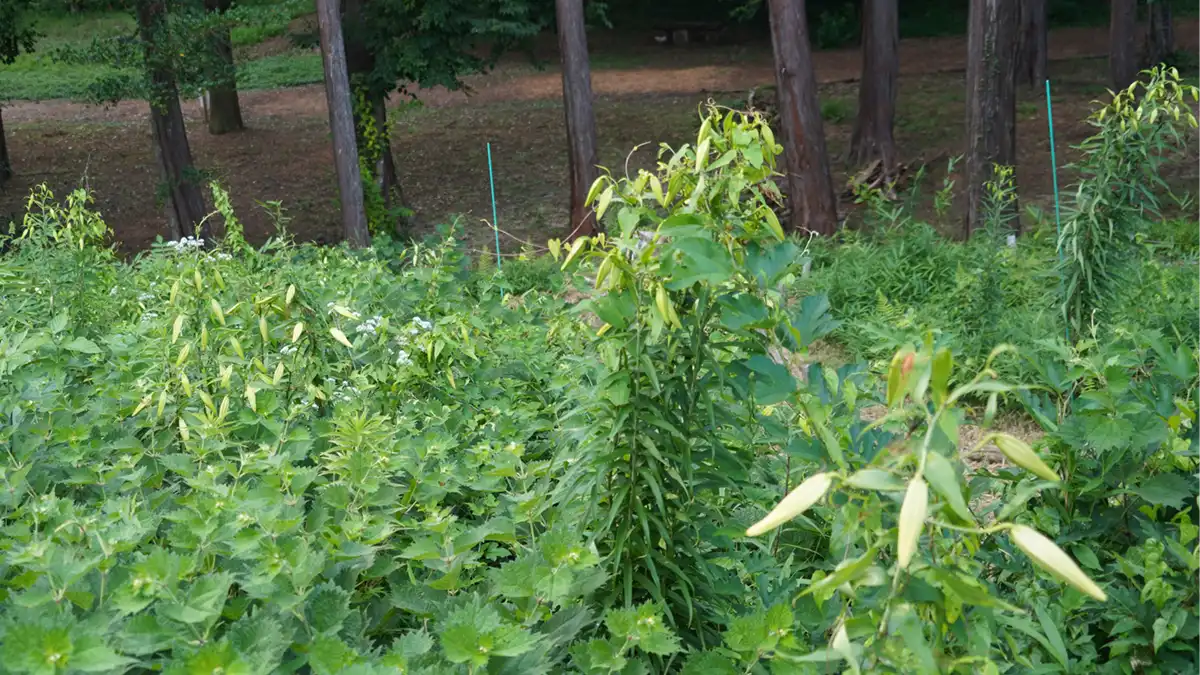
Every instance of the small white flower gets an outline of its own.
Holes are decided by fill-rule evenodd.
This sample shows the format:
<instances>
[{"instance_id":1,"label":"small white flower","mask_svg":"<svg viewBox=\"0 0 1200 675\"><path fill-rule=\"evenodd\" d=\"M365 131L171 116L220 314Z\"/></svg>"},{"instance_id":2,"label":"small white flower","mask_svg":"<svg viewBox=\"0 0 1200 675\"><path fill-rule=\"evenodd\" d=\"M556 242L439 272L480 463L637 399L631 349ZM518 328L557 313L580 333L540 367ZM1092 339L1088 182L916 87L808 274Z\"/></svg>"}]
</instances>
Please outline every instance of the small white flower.
<instances>
[{"instance_id":1,"label":"small white flower","mask_svg":"<svg viewBox=\"0 0 1200 675\"><path fill-rule=\"evenodd\" d=\"M410 365L412 362L410 356L408 352L402 349L397 351L397 359L396 361L398 365L405 366Z\"/></svg>"},{"instance_id":2,"label":"small white flower","mask_svg":"<svg viewBox=\"0 0 1200 675\"><path fill-rule=\"evenodd\" d=\"M145 302L154 299L154 295L150 293L141 293L138 297L138 302Z\"/></svg>"},{"instance_id":3,"label":"small white flower","mask_svg":"<svg viewBox=\"0 0 1200 675\"><path fill-rule=\"evenodd\" d=\"M110 290L109 294L110 296L114 296L118 293L118 288L115 286Z\"/></svg>"},{"instance_id":4,"label":"small white flower","mask_svg":"<svg viewBox=\"0 0 1200 675\"><path fill-rule=\"evenodd\" d=\"M184 237L178 240L167 242L166 247L177 253L181 253L199 250L204 246L203 240L195 237Z\"/></svg>"},{"instance_id":5,"label":"small white flower","mask_svg":"<svg viewBox=\"0 0 1200 675\"><path fill-rule=\"evenodd\" d=\"M281 355L286 356L290 356L296 353L297 348L294 344L288 344L283 346L280 350Z\"/></svg>"},{"instance_id":6,"label":"small white flower","mask_svg":"<svg viewBox=\"0 0 1200 675\"><path fill-rule=\"evenodd\" d=\"M356 328L356 332L360 334L368 333L374 335L381 324L383 320L381 316L377 315L363 322Z\"/></svg>"}]
</instances>

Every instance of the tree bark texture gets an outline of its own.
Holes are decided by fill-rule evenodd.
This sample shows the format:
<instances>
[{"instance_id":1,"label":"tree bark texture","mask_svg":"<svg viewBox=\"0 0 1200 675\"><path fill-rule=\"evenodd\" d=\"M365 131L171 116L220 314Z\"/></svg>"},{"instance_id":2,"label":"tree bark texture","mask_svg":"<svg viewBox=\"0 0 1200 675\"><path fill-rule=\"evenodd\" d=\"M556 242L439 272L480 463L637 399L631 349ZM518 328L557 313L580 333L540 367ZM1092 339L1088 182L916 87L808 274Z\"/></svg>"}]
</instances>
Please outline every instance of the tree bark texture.
<instances>
[{"instance_id":1,"label":"tree bark texture","mask_svg":"<svg viewBox=\"0 0 1200 675\"><path fill-rule=\"evenodd\" d=\"M851 140L850 160L852 164L863 164L876 159L881 160L885 175L891 176L896 163L896 151L893 133L899 60L898 55L898 0L864 0L862 23L862 52L863 60L858 109Z\"/></svg>"},{"instance_id":2,"label":"tree bark texture","mask_svg":"<svg viewBox=\"0 0 1200 675\"><path fill-rule=\"evenodd\" d=\"M198 230L207 210L191 154L174 75L169 66L170 59L161 54L157 36L166 12L164 0L140 0L137 6L137 16L151 88L149 99L151 130L162 180L166 184L168 197L167 212L171 237L196 236L207 239L209 233Z\"/></svg>"},{"instance_id":3,"label":"tree bark texture","mask_svg":"<svg viewBox=\"0 0 1200 675\"><path fill-rule=\"evenodd\" d=\"M1047 77L1048 51L1048 29L1047 0L1020 0L1021 26L1018 51L1018 64L1017 69L1018 77L1032 87L1043 87Z\"/></svg>"},{"instance_id":4,"label":"tree bark texture","mask_svg":"<svg viewBox=\"0 0 1200 675\"><path fill-rule=\"evenodd\" d=\"M368 0L344 0L342 11L347 67L352 87L359 87L364 91L371 109L371 118L365 118L358 106L354 107L356 135L360 153L366 150L366 141L362 133L368 123L373 123L378 134L375 149L378 153L373 170L374 181L382 196L385 208L390 211L394 206L404 206L404 199L394 158L387 115L387 97L379 88L371 85L371 76L376 64L375 59L366 42L366 5ZM401 236L411 227L413 218L401 215L394 225L395 232Z\"/></svg>"},{"instance_id":5,"label":"tree bark texture","mask_svg":"<svg viewBox=\"0 0 1200 675\"><path fill-rule=\"evenodd\" d=\"M594 211L585 205L587 195L594 181L598 178L597 139L583 3L582 0L555 0L558 38L562 71L564 104L568 149L570 190L570 219L571 237L591 235L596 228Z\"/></svg>"},{"instance_id":6,"label":"tree bark texture","mask_svg":"<svg viewBox=\"0 0 1200 675\"><path fill-rule=\"evenodd\" d=\"M993 177L994 164L1014 166L1016 154L1015 122L1016 118L1016 61L1018 6L1013 0L971 0L968 39L967 88L967 124L966 189L967 207L964 235L968 236L984 225L986 185Z\"/></svg>"},{"instance_id":7,"label":"tree bark texture","mask_svg":"<svg viewBox=\"0 0 1200 675\"><path fill-rule=\"evenodd\" d=\"M1136 80L1138 71L1136 42L1137 0L1111 0L1110 10L1109 57L1110 83L1114 91L1125 89Z\"/></svg>"},{"instance_id":8,"label":"tree bark texture","mask_svg":"<svg viewBox=\"0 0 1200 675\"><path fill-rule=\"evenodd\" d=\"M1168 0L1152 0L1148 7L1148 27L1145 50L1145 66L1150 67L1156 66L1168 60L1175 48L1172 13Z\"/></svg>"},{"instance_id":9,"label":"tree bark texture","mask_svg":"<svg viewBox=\"0 0 1200 675\"><path fill-rule=\"evenodd\" d=\"M223 65L219 83L212 87L208 92L207 124L210 133L216 135L243 130L245 126L242 118L236 80L236 75L230 31L223 28L212 40L212 48ZM206 11L224 14L230 7L231 0L205 0Z\"/></svg>"},{"instance_id":10,"label":"tree bark texture","mask_svg":"<svg viewBox=\"0 0 1200 675\"><path fill-rule=\"evenodd\" d=\"M2 185L11 178L13 174L7 146L2 114L2 107L0 107L0 185Z\"/></svg>"},{"instance_id":11,"label":"tree bark texture","mask_svg":"<svg viewBox=\"0 0 1200 675\"><path fill-rule=\"evenodd\" d=\"M838 226L837 208L823 131L803 0L769 0L769 14L777 82L779 115L785 159L787 192L791 202L791 215L787 226L790 231L812 231L822 235L832 235Z\"/></svg>"},{"instance_id":12,"label":"tree bark texture","mask_svg":"<svg viewBox=\"0 0 1200 675\"><path fill-rule=\"evenodd\" d=\"M333 141L336 174L338 179L344 237L352 247L361 248L370 245L370 237L365 213L352 102L338 0L317 0L317 10L326 95Z\"/></svg>"},{"instance_id":13,"label":"tree bark texture","mask_svg":"<svg viewBox=\"0 0 1200 675\"><path fill-rule=\"evenodd\" d=\"M376 127L380 134L381 153L375 168L376 181L383 195L385 207L390 210L397 206L404 207L406 203L395 162L390 135L391 131L387 115L386 99L377 96L372 102L372 110ZM400 214L395 224L396 235L405 235L413 226L415 218L411 215Z\"/></svg>"}]
</instances>

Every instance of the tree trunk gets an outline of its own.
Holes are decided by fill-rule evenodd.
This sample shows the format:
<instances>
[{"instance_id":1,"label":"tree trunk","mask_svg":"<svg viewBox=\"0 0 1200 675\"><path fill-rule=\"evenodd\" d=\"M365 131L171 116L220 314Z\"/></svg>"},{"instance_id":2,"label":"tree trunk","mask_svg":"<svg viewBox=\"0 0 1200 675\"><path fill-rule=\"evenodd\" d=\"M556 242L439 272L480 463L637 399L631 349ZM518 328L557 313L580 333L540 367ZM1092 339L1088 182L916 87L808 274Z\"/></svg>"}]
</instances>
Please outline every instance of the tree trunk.
<instances>
[{"instance_id":1,"label":"tree trunk","mask_svg":"<svg viewBox=\"0 0 1200 675\"><path fill-rule=\"evenodd\" d=\"M864 0L862 24L862 40L863 62L857 115L851 139L850 161L854 164L864 164L875 159L881 160L885 176L891 176L896 162L896 152L893 134L897 80L899 67L898 50L898 0Z\"/></svg>"},{"instance_id":2,"label":"tree trunk","mask_svg":"<svg viewBox=\"0 0 1200 675\"><path fill-rule=\"evenodd\" d=\"M1148 9L1149 16L1145 52L1147 67L1154 67L1166 61L1175 50L1172 14L1170 4L1167 0L1151 0Z\"/></svg>"},{"instance_id":3,"label":"tree trunk","mask_svg":"<svg viewBox=\"0 0 1200 675\"><path fill-rule=\"evenodd\" d=\"M1020 13L1021 26L1019 42L1017 72L1019 78L1024 80L1032 87L1042 87L1047 79L1048 35L1047 0L1021 0Z\"/></svg>"},{"instance_id":4,"label":"tree trunk","mask_svg":"<svg viewBox=\"0 0 1200 675\"><path fill-rule=\"evenodd\" d=\"M791 201L791 216L787 227L791 232L807 230L823 235L832 235L837 229L837 207L827 155L805 15L804 0L769 0L769 14L777 82L779 114L787 173L788 196Z\"/></svg>"},{"instance_id":5,"label":"tree trunk","mask_svg":"<svg viewBox=\"0 0 1200 675\"><path fill-rule=\"evenodd\" d=\"M327 103L329 111L340 199L344 238L352 247L361 248L371 244L365 213L350 87L338 5L338 0L316 0Z\"/></svg>"},{"instance_id":6,"label":"tree trunk","mask_svg":"<svg viewBox=\"0 0 1200 675\"><path fill-rule=\"evenodd\" d=\"M380 134L379 142L381 146L380 157L376 163L375 172L376 180L383 195L385 206L389 211L395 207L407 207L399 179L391 144L391 131L387 116L386 98L378 97L371 101L375 124ZM395 223L395 231L397 235L406 235L414 224L415 217L402 212Z\"/></svg>"},{"instance_id":7,"label":"tree trunk","mask_svg":"<svg viewBox=\"0 0 1200 675\"><path fill-rule=\"evenodd\" d=\"M391 144L390 129L387 119L387 97L376 87L369 86L376 59L366 46L365 33L366 29L365 8L367 0L344 0L342 11L347 67L352 85L363 88L371 108L371 118L363 118L358 106L354 107L356 138L361 153L366 150L366 140L361 132L372 122L378 134L375 140L377 156L374 161L373 174L375 184L383 198L384 208L390 210L395 206L404 206L403 195L397 172ZM413 219L409 216L401 215L394 224L395 233L403 236L411 226Z\"/></svg>"},{"instance_id":8,"label":"tree trunk","mask_svg":"<svg viewBox=\"0 0 1200 675\"><path fill-rule=\"evenodd\" d=\"M150 83L149 101L151 129L162 180L167 185L168 199L167 208L172 237L195 236L208 239L208 232L198 230L208 210L200 188L196 181L196 171L191 154L174 75L170 68L171 60L162 54L156 36L165 17L165 5L163 0L141 0L137 5L137 16Z\"/></svg>"},{"instance_id":9,"label":"tree trunk","mask_svg":"<svg viewBox=\"0 0 1200 675\"><path fill-rule=\"evenodd\" d=\"M994 164L1009 166L1015 165L1016 147L1015 129L1016 109L1016 61L1018 5L1011 0L971 0L968 39L967 88L967 133L966 182L967 210L964 235L968 236L984 225L986 185L993 177Z\"/></svg>"},{"instance_id":10,"label":"tree trunk","mask_svg":"<svg viewBox=\"0 0 1200 675\"><path fill-rule=\"evenodd\" d=\"M222 64L221 70L218 74L218 83L208 91L207 122L210 134L218 135L245 129L241 113L236 80L236 72L230 32L227 28L222 28L212 39L212 47ZM205 10L223 15L231 6L231 0L205 0Z\"/></svg>"},{"instance_id":11,"label":"tree trunk","mask_svg":"<svg viewBox=\"0 0 1200 675\"><path fill-rule=\"evenodd\" d=\"M567 135L570 182L570 237L591 235L596 228L594 211L585 205L587 195L593 183L598 177L597 136L590 76L590 68L582 0L556 0L557 31L562 71L565 118Z\"/></svg>"},{"instance_id":12,"label":"tree trunk","mask_svg":"<svg viewBox=\"0 0 1200 675\"><path fill-rule=\"evenodd\" d=\"M13 176L10 159L8 152L2 114L2 106L0 106L0 185L2 185Z\"/></svg>"},{"instance_id":13,"label":"tree trunk","mask_svg":"<svg viewBox=\"0 0 1200 675\"><path fill-rule=\"evenodd\" d=\"M1135 40L1137 13L1137 0L1111 0L1110 11L1109 58L1110 82L1115 92L1124 89L1136 80L1138 72Z\"/></svg>"}]
</instances>

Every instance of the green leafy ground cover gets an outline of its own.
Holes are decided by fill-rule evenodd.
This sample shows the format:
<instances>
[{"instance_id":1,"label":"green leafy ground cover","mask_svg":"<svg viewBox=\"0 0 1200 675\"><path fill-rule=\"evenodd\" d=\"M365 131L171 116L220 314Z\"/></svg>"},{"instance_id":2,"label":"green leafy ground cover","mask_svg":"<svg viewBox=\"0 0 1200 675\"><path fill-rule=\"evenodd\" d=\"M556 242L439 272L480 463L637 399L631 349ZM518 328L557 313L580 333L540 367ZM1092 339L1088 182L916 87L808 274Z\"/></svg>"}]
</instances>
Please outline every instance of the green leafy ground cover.
<instances>
[{"instance_id":1,"label":"green leafy ground cover","mask_svg":"<svg viewBox=\"0 0 1200 675\"><path fill-rule=\"evenodd\" d=\"M658 172L599 182L592 197L608 223L605 236L550 246L553 256L495 266L466 256L449 230L417 246L386 242L362 252L292 244L284 231L258 250L246 245L224 192L213 189L223 240L164 243L128 262L105 246L106 226L81 191L61 200L36 192L0 267L0 672L459 673L1193 672L1197 665L1196 347L1175 301L1195 307L1197 296L1173 270L1195 264L1194 251L1163 251L1138 263L1138 284L1093 333L1056 343L1061 320L1045 283L1054 250L1035 234L1012 250L989 241L949 244L914 224L887 241L860 239L835 248L782 238L770 205L776 144L762 121L715 113L704 119L695 144L664 150ZM966 423L978 424L1009 460L997 469L963 466L961 434ZM1026 411L1046 433L1033 447L989 427L1000 406ZM793 366L817 341L838 339L864 363ZM993 349L1026 323L1033 350ZM1151 241L1187 241L1183 227L1147 228ZM1158 310L1146 297L1149 288L1171 289Z\"/></svg>"}]
</instances>

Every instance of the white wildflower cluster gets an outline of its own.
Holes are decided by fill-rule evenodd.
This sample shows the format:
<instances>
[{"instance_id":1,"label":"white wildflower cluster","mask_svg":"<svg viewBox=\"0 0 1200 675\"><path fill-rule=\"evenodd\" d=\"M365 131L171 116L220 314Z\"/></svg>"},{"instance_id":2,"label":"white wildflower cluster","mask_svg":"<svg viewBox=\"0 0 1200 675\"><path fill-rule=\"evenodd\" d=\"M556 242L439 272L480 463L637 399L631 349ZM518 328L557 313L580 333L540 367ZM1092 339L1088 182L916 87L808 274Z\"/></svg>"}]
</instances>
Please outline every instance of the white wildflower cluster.
<instances>
[{"instance_id":1,"label":"white wildflower cluster","mask_svg":"<svg viewBox=\"0 0 1200 675\"><path fill-rule=\"evenodd\" d=\"M203 248L204 244L203 240L196 237L184 237L181 239L167 242L166 247L177 253L184 253L199 250Z\"/></svg>"},{"instance_id":2,"label":"white wildflower cluster","mask_svg":"<svg viewBox=\"0 0 1200 675\"><path fill-rule=\"evenodd\" d=\"M140 318L141 322L146 323L150 322L158 318L159 315L155 312L151 311L147 311L142 314Z\"/></svg>"},{"instance_id":3,"label":"white wildflower cluster","mask_svg":"<svg viewBox=\"0 0 1200 675\"><path fill-rule=\"evenodd\" d=\"M360 390L348 381L327 377L325 381L327 390L330 391L330 399L335 402L349 403L359 398Z\"/></svg>"},{"instance_id":4,"label":"white wildflower cluster","mask_svg":"<svg viewBox=\"0 0 1200 675\"><path fill-rule=\"evenodd\" d=\"M298 350L297 346L293 344L287 344L280 348L280 354L283 356L291 356L295 354Z\"/></svg>"},{"instance_id":5,"label":"white wildflower cluster","mask_svg":"<svg viewBox=\"0 0 1200 675\"><path fill-rule=\"evenodd\" d=\"M154 299L156 297L152 293L144 292L138 295L137 301L142 302L146 302Z\"/></svg>"},{"instance_id":6,"label":"white wildflower cluster","mask_svg":"<svg viewBox=\"0 0 1200 675\"><path fill-rule=\"evenodd\" d=\"M374 335L377 331L383 320L381 316L377 315L364 321L357 326L355 330L357 334L369 334Z\"/></svg>"},{"instance_id":7,"label":"white wildflower cluster","mask_svg":"<svg viewBox=\"0 0 1200 675\"><path fill-rule=\"evenodd\" d=\"M232 260L233 256L229 253L221 251L217 251L212 254L212 256L215 260L222 261L227 261Z\"/></svg>"},{"instance_id":8,"label":"white wildflower cluster","mask_svg":"<svg viewBox=\"0 0 1200 675\"><path fill-rule=\"evenodd\" d=\"M395 355L397 365L404 366L411 365L412 361L410 353L405 349L409 344L410 338L432 329L433 323L419 316L414 316L410 321L406 329L398 334L395 341L396 345L391 351Z\"/></svg>"},{"instance_id":9,"label":"white wildflower cluster","mask_svg":"<svg viewBox=\"0 0 1200 675\"><path fill-rule=\"evenodd\" d=\"M115 286L110 289L109 296L116 296L118 292L118 287Z\"/></svg>"}]
</instances>

